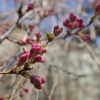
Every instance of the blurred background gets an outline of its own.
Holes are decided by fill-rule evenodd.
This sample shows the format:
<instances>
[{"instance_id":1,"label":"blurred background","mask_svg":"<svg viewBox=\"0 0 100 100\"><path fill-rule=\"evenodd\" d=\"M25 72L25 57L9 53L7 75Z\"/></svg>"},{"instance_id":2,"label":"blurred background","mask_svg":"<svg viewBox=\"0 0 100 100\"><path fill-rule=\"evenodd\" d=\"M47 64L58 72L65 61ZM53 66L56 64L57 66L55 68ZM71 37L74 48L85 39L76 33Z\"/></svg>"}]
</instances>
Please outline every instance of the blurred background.
<instances>
[{"instance_id":1,"label":"blurred background","mask_svg":"<svg viewBox=\"0 0 100 100\"><path fill-rule=\"evenodd\" d=\"M60 39L55 40L48 45L48 51L43 57L46 61L46 62L42 64L38 64L34 65L35 67L30 73L45 77L47 81L43 86L43 90L39 90L35 89L28 79L26 79L18 75L0 75L0 95L13 95L13 98L10 100L65 100L100 100L100 22L100 18L96 21L90 26L81 31L86 34L90 34L93 38L87 42L87 43L80 40L80 38L73 36L70 37L65 39ZM95 7L99 2L100 4L100 0L33 0L35 6L33 11L21 24L27 28L29 24L34 24L35 28L34 29L30 35L32 38L39 30L42 34L42 38L44 39L46 35L45 34L46 31L52 32L55 25L59 25L59 26L64 28L63 32L58 38L65 35L66 31L66 29L63 25L63 21L69 17L70 13L73 13L79 17L83 18L84 20L84 24L88 24L88 23L90 19L92 15L93 17ZM30 0L0 0L0 36L1 36L7 32L16 22L18 18L17 12L16 12L21 3L23 2L24 6L23 5L23 10L24 12L30 2L33 2ZM2 71L6 71L11 69L15 64L19 55L22 50L19 45L10 41L6 38L0 45L0 70ZM9 38L15 41L19 41L24 40L27 36L27 31L24 30L20 28L15 28L10 35ZM22 98L20 98L19 94L22 90L19 86L19 84L22 84L24 88L25 87L29 88L31 90L27 93L23 93L26 95ZM52 14L51 12L49 16L41 17L40 19L39 14L43 16L47 10L51 10L52 8Z\"/></svg>"}]
</instances>

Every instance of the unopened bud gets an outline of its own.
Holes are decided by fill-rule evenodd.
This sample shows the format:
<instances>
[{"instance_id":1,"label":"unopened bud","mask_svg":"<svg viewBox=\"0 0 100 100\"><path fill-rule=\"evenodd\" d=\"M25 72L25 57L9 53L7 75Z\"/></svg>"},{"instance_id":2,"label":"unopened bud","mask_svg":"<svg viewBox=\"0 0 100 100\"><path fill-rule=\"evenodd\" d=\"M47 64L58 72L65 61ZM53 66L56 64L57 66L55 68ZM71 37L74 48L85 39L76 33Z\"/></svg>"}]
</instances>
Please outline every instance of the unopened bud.
<instances>
[{"instance_id":1,"label":"unopened bud","mask_svg":"<svg viewBox=\"0 0 100 100\"><path fill-rule=\"evenodd\" d=\"M55 38L54 34L47 32L46 31L46 35L47 37L49 42L50 42L55 39Z\"/></svg>"},{"instance_id":2,"label":"unopened bud","mask_svg":"<svg viewBox=\"0 0 100 100\"><path fill-rule=\"evenodd\" d=\"M83 35L81 38L85 41L89 40L90 38L91 40L91 36L89 35Z\"/></svg>"},{"instance_id":3,"label":"unopened bud","mask_svg":"<svg viewBox=\"0 0 100 100\"><path fill-rule=\"evenodd\" d=\"M34 4L32 3L31 2L28 6L27 11L29 11L33 9L34 8Z\"/></svg>"},{"instance_id":4,"label":"unopened bud","mask_svg":"<svg viewBox=\"0 0 100 100\"><path fill-rule=\"evenodd\" d=\"M24 94L21 90L19 95L21 98L25 95Z\"/></svg>"},{"instance_id":5,"label":"unopened bud","mask_svg":"<svg viewBox=\"0 0 100 100\"><path fill-rule=\"evenodd\" d=\"M26 41L21 41L21 44L24 45L26 44Z\"/></svg>"},{"instance_id":6,"label":"unopened bud","mask_svg":"<svg viewBox=\"0 0 100 100\"><path fill-rule=\"evenodd\" d=\"M23 88L23 89L27 94L29 92L29 88Z\"/></svg>"},{"instance_id":7,"label":"unopened bud","mask_svg":"<svg viewBox=\"0 0 100 100\"><path fill-rule=\"evenodd\" d=\"M0 100L5 100L5 97L2 95L0 95Z\"/></svg>"},{"instance_id":8,"label":"unopened bud","mask_svg":"<svg viewBox=\"0 0 100 100\"><path fill-rule=\"evenodd\" d=\"M78 22L81 24L83 23L83 19L82 18L78 18L77 21Z\"/></svg>"},{"instance_id":9,"label":"unopened bud","mask_svg":"<svg viewBox=\"0 0 100 100\"><path fill-rule=\"evenodd\" d=\"M40 62L42 58L40 55L38 55L34 57L34 61L36 62Z\"/></svg>"},{"instance_id":10,"label":"unopened bud","mask_svg":"<svg viewBox=\"0 0 100 100\"><path fill-rule=\"evenodd\" d=\"M69 19L70 17L70 19L73 23L76 19L76 16L72 13L71 13Z\"/></svg>"}]
</instances>

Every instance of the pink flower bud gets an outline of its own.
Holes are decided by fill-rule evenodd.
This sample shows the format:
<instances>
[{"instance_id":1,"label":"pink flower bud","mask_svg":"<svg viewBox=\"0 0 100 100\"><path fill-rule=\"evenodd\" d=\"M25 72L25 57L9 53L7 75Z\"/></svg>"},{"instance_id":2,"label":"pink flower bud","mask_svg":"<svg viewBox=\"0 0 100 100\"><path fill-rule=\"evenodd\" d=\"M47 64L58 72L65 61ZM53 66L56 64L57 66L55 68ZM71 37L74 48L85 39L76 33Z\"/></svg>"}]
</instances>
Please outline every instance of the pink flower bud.
<instances>
[{"instance_id":1,"label":"pink flower bud","mask_svg":"<svg viewBox=\"0 0 100 100\"><path fill-rule=\"evenodd\" d=\"M91 40L91 36L89 35L83 35L81 38L85 41L89 40L90 38Z\"/></svg>"},{"instance_id":2,"label":"pink flower bud","mask_svg":"<svg viewBox=\"0 0 100 100\"><path fill-rule=\"evenodd\" d=\"M39 54L42 50L42 48L38 46L33 45L35 46L33 46L32 44L32 48L30 50L30 57L35 54Z\"/></svg>"},{"instance_id":3,"label":"pink flower bud","mask_svg":"<svg viewBox=\"0 0 100 100\"><path fill-rule=\"evenodd\" d=\"M35 42L35 39L31 39L32 42Z\"/></svg>"},{"instance_id":4,"label":"pink flower bud","mask_svg":"<svg viewBox=\"0 0 100 100\"><path fill-rule=\"evenodd\" d=\"M29 92L29 89L27 88L22 89L27 93Z\"/></svg>"},{"instance_id":5,"label":"pink flower bud","mask_svg":"<svg viewBox=\"0 0 100 100\"><path fill-rule=\"evenodd\" d=\"M42 81L42 83L43 85L46 81L47 80L43 77L40 77Z\"/></svg>"},{"instance_id":6,"label":"pink flower bud","mask_svg":"<svg viewBox=\"0 0 100 100\"><path fill-rule=\"evenodd\" d=\"M45 49L44 47L42 50L43 53L46 53L47 51L46 47Z\"/></svg>"},{"instance_id":7,"label":"pink flower bud","mask_svg":"<svg viewBox=\"0 0 100 100\"><path fill-rule=\"evenodd\" d=\"M34 61L36 62L40 62L42 58L40 55L38 55L34 57Z\"/></svg>"},{"instance_id":8,"label":"pink flower bud","mask_svg":"<svg viewBox=\"0 0 100 100\"><path fill-rule=\"evenodd\" d=\"M77 28L79 28L80 24L79 23L75 23L74 27Z\"/></svg>"},{"instance_id":9,"label":"pink flower bud","mask_svg":"<svg viewBox=\"0 0 100 100\"><path fill-rule=\"evenodd\" d=\"M84 28L85 26L85 24L80 24L79 26L80 28Z\"/></svg>"},{"instance_id":10,"label":"pink flower bud","mask_svg":"<svg viewBox=\"0 0 100 100\"><path fill-rule=\"evenodd\" d=\"M63 25L66 26L66 21L63 21Z\"/></svg>"},{"instance_id":11,"label":"pink flower bud","mask_svg":"<svg viewBox=\"0 0 100 100\"><path fill-rule=\"evenodd\" d=\"M97 6L96 4L95 10L95 14L100 14L100 4L98 4Z\"/></svg>"},{"instance_id":12,"label":"pink flower bud","mask_svg":"<svg viewBox=\"0 0 100 100\"><path fill-rule=\"evenodd\" d=\"M72 28L73 24L72 23L68 23L67 26L68 28Z\"/></svg>"},{"instance_id":13,"label":"pink flower bud","mask_svg":"<svg viewBox=\"0 0 100 100\"><path fill-rule=\"evenodd\" d=\"M20 92L19 96L22 98L24 95L24 93Z\"/></svg>"},{"instance_id":14,"label":"pink flower bud","mask_svg":"<svg viewBox=\"0 0 100 100\"><path fill-rule=\"evenodd\" d=\"M5 100L5 97L2 95L0 95L0 100Z\"/></svg>"},{"instance_id":15,"label":"pink flower bud","mask_svg":"<svg viewBox=\"0 0 100 100\"><path fill-rule=\"evenodd\" d=\"M19 57L19 61L17 63L18 66L22 66L26 61L29 56L29 53L25 53L27 54L24 54Z\"/></svg>"},{"instance_id":16,"label":"pink flower bud","mask_svg":"<svg viewBox=\"0 0 100 100\"><path fill-rule=\"evenodd\" d=\"M27 11L29 11L33 9L34 8L34 4L32 3L31 2L28 6Z\"/></svg>"},{"instance_id":17,"label":"pink flower bud","mask_svg":"<svg viewBox=\"0 0 100 100\"><path fill-rule=\"evenodd\" d=\"M32 40L30 38L26 38L26 42L30 42Z\"/></svg>"},{"instance_id":18,"label":"pink flower bud","mask_svg":"<svg viewBox=\"0 0 100 100\"><path fill-rule=\"evenodd\" d=\"M67 24L71 22L69 21L71 20L67 19L63 22L63 25L67 27Z\"/></svg>"},{"instance_id":19,"label":"pink flower bud","mask_svg":"<svg viewBox=\"0 0 100 100\"><path fill-rule=\"evenodd\" d=\"M42 58L40 62L43 63L46 61L43 59Z\"/></svg>"},{"instance_id":20,"label":"pink flower bud","mask_svg":"<svg viewBox=\"0 0 100 100\"><path fill-rule=\"evenodd\" d=\"M32 84L37 85L41 85L42 83L42 81L40 77L36 75L31 75L30 80Z\"/></svg>"},{"instance_id":21,"label":"pink flower bud","mask_svg":"<svg viewBox=\"0 0 100 100\"><path fill-rule=\"evenodd\" d=\"M68 19L64 20L67 22L65 23L70 23L70 20Z\"/></svg>"},{"instance_id":22,"label":"pink flower bud","mask_svg":"<svg viewBox=\"0 0 100 100\"><path fill-rule=\"evenodd\" d=\"M36 75L31 75L30 78L30 82L36 87L34 88L41 89L42 89L42 84L46 82L46 80L42 77L40 77Z\"/></svg>"},{"instance_id":23,"label":"pink flower bud","mask_svg":"<svg viewBox=\"0 0 100 100\"><path fill-rule=\"evenodd\" d=\"M35 88L39 90L42 89L42 85L34 85Z\"/></svg>"},{"instance_id":24,"label":"pink flower bud","mask_svg":"<svg viewBox=\"0 0 100 100\"><path fill-rule=\"evenodd\" d=\"M72 13L70 15L70 19L73 23L76 19L76 16Z\"/></svg>"},{"instance_id":25,"label":"pink flower bud","mask_svg":"<svg viewBox=\"0 0 100 100\"><path fill-rule=\"evenodd\" d=\"M78 22L81 24L83 23L83 19L82 18L78 18L77 21Z\"/></svg>"},{"instance_id":26,"label":"pink flower bud","mask_svg":"<svg viewBox=\"0 0 100 100\"><path fill-rule=\"evenodd\" d=\"M20 59L20 61L25 62L27 59L29 55L27 52L26 54L24 54L19 57Z\"/></svg>"},{"instance_id":27,"label":"pink flower bud","mask_svg":"<svg viewBox=\"0 0 100 100\"><path fill-rule=\"evenodd\" d=\"M26 41L21 41L21 44L24 45L26 44Z\"/></svg>"},{"instance_id":28,"label":"pink flower bud","mask_svg":"<svg viewBox=\"0 0 100 100\"><path fill-rule=\"evenodd\" d=\"M30 24L29 23L29 27L30 31L34 31L33 30L35 26L36 25Z\"/></svg>"},{"instance_id":29,"label":"pink flower bud","mask_svg":"<svg viewBox=\"0 0 100 100\"><path fill-rule=\"evenodd\" d=\"M54 30L55 30L59 29L59 25L55 25L57 26L54 26Z\"/></svg>"},{"instance_id":30,"label":"pink flower bud","mask_svg":"<svg viewBox=\"0 0 100 100\"><path fill-rule=\"evenodd\" d=\"M37 32L36 35L37 38L40 38L41 37L41 33L39 32Z\"/></svg>"}]
</instances>

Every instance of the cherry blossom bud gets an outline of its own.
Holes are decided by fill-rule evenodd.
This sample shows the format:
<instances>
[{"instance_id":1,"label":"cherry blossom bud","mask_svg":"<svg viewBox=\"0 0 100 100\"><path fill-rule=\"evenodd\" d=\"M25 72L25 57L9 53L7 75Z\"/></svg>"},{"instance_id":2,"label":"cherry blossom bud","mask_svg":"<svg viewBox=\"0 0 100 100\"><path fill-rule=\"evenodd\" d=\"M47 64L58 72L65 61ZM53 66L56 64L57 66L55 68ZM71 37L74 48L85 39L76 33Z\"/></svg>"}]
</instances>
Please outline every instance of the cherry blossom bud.
<instances>
[{"instance_id":1,"label":"cherry blossom bud","mask_svg":"<svg viewBox=\"0 0 100 100\"><path fill-rule=\"evenodd\" d=\"M75 23L74 27L77 28L79 28L80 24L79 23Z\"/></svg>"},{"instance_id":2,"label":"cherry blossom bud","mask_svg":"<svg viewBox=\"0 0 100 100\"><path fill-rule=\"evenodd\" d=\"M66 21L63 21L63 25L66 26Z\"/></svg>"},{"instance_id":3,"label":"cherry blossom bud","mask_svg":"<svg viewBox=\"0 0 100 100\"><path fill-rule=\"evenodd\" d=\"M34 31L33 30L35 26L36 25L30 24L29 23L29 27L30 31Z\"/></svg>"},{"instance_id":4,"label":"cherry blossom bud","mask_svg":"<svg viewBox=\"0 0 100 100\"><path fill-rule=\"evenodd\" d=\"M43 63L46 61L43 59L42 58L40 62Z\"/></svg>"},{"instance_id":5,"label":"cherry blossom bud","mask_svg":"<svg viewBox=\"0 0 100 100\"><path fill-rule=\"evenodd\" d=\"M67 19L63 22L63 25L67 27L67 24L71 22L69 21L71 20Z\"/></svg>"},{"instance_id":6,"label":"cherry blossom bud","mask_svg":"<svg viewBox=\"0 0 100 100\"><path fill-rule=\"evenodd\" d=\"M17 66L22 66L26 61L29 56L29 53L25 53L27 54L24 54L19 57L19 61L17 62Z\"/></svg>"},{"instance_id":7,"label":"cherry blossom bud","mask_svg":"<svg viewBox=\"0 0 100 100\"><path fill-rule=\"evenodd\" d=\"M42 83L43 85L46 81L47 80L43 77L40 77L42 81Z\"/></svg>"},{"instance_id":8,"label":"cherry blossom bud","mask_svg":"<svg viewBox=\"0 0 100 100\"><path fill-rule=\"evenodd\" d=\"M41 37L41 33L39 32L37 32L36 35L37 38L40 38Z\"/></svg>"},{"instance_id":9,"label":"cherry blossom bud","mask_svg":"<svg viewBox=\"0 0 100 100\"><path fill-rule=\"evenodd\" d=\"M78 18L77 21L78 22L81 24L83 23L83 19L82 18Z\"/></svg>"},{"instance_id":10,"label":"cherry blossom bud","mask_svg":"<svg viewBox=\"0 0 100 100\"><path fill-rule=\"evenodd\" d=\"M43 53L46 53L47 51L46 47L45 49L44 47L42 50Z\"/></svg>"},{"instance_id":11,"label":"cherry blossom bud","mask_svg":"<svg viewBox=\"0 0 100 100\"><path fill-rule=\"evenodd\" d=\"M46 35L47 37L49 42L50 42L55 39L55 38L54 34L47 32L46 31Z\"/></svg>"},{"instance_id":12,"label":"cherry blossom bud","mask_svg":"<svg viewBox=\"0 0 100 100\"><path fill-rule=\"evenodd\" d=\"M38 89L42 89L42 84L43 84L47 81L42 77L40 77L36 75L31 75L30 77L30 81L34 86L34 87Z\"/></svg>"},{"instance_id":13,"label":"cherry blossom bud","mask_svg":"<svg viewBox=\"0 0 100 100\"><path fill-rule=\"evenodd\" d=\"M85 26L85 24L80 24L79 26L80 28L84 28Z\"/></svg>"},{"instance_id":14,"label":"cherry blossom bud","mask_svg":"<svg viewBox=\"0 0 100 100\"><path fill-rule=\"evenodd\" d=\"M100 13L100 4L98 4L97 6L96 4L95 10L95 14L99 15Z\"/></svg>"},{"instance_id":15,"label":"cherry blossom bud","mask_svg":"<svg viewBox=\"0 0 100 100\"><path fill-rule=\"evenodd\" d=\"M32 44L32 48L30 50L30 57L31 57L35 54L39 54L42 50L42 48L38 46L33 45L35 46L33 46Z\"/></svg>"},{"instance_id":16,"label":"cherry blossom bud","mask_svg":"<svg viewBox=\"0 0 100 100\"><path fill-rule=\"evenodd\" d=\"M34 8L34 4L32 3L31 2L28 6L27 11L29 11L33 9Z\"/></svg>"},{"instance_id":17,"label":"cherry blossom bud","mask_svg":"<svg viewBox=\"0 0 100 100\"><path fill-rule=\"evenodd\" d=\"M26 38L26 42L30 42L32 40L30 38Z\"/></svg>"},{"instance_id":18,"label":"cherry blossom bud","mask_svg":"<svg viewBox=\"0 0 100 100\"><path fill-rule=\"evenodd\" d=\"M19 95L21 98L25 95L24 94L21 90Z\"/></svg>"},{"instance_id":19,"label":"cherry blossom bud","mask_svg":"<svg viewBox=\"0 0 100 100\"><path fill-rule=\"evenodd\" d=\"M34 85L35 88L39 90L42 89L42 85Z\"/></svg>"},{"instance_id":20,"label":"cherry blossom bud","mask_svg":"<svg viewBox=\"0 0 100 100\"><path fill-rule=\"evenodd\" d=\"M72 23L68 23L67 26L68 28L72 28L73 24Z\"/></svg>"},{"instance_id":21,"label":"cherry blossom bud","mask_svg":"<svg viewBox=\"0 0 100 100\"><path fill-rule=\"evenodd\" d=\"M24 45L26 44L26 41L21 41L21 44Z\"/></svg>"},{"instance_id":22,"label":"cherry blossom bud","mask_svg":"<svg viewBox=\"0 0 100 100\"><path fill-rule=\"evenodd\" d=\"M76 16L72 13L71 12L69 19L73 22L76 20Z\"/></svg>"},{"instance_id":23,"label":"cherry blossom bud","mask_svg":"<svg viewBox=\"0 0 100 100\"><path fill-rule=\"evenodd\" d=\"M29 92L29 89L27 88L22 89L27 93Z\"/></svg>"},{"instance_id":24,"label":"cherry blossom bud","mask_svg":"<svg viewBox=\"0 0 100 100\"><path fill-rule=\"evenodd\" d=\"M2 95L0 95L0 100L5 100L5 97Z\"/></svg>"},{"instance_id":25,"label":"cherry blossom bud","mask_svg":"<svg viewBox=\"0 0 100 100\"><path fill-rule=\"evenodd\" d=\"M42 58L40 55L38 55L34 57L34 61L36 62L40 62Z\"/></svg>"},{"instance_id":26,"label":"cherry blossom bud","mask_svg":"<svg viewBox=\"0 0 100 100\"><path fill-rule=\"evenodd\" d=\"M42 81L40 77L36 75L31 75L30 78L31 83L35 85L41 85L42 83Z\"/></svg>"},{"instance_id":27,"label":"cherry blossom bud","mask_svg":"<svg viewBox=\"0 0 100 100\"><path fill-rule=\"evenodd\" d=\"M35 42L35 39L31 39L32 42Z\"/></svg>"},{"instance_id":28,"label":"cherry blossom bud","mask_svg":"<svg viewBox=\"0 0 100 100\"><path fill-rule=\"evenodd\" d=\"M89 40L90 38L91 40L91 36L89 35L83 35L81 38L85 41Z\"/></svg>"},{"instance_id":29,"label":"cherry blossom bud","mask_svg":"<svg viewBox=\"0 0 100 100\"><path fill-rule=\"evenodd\" d=\"M59 25L55 25L57 26L54 26L54 30L55 30L59 29Z\"/></svg>"}]
</instances>

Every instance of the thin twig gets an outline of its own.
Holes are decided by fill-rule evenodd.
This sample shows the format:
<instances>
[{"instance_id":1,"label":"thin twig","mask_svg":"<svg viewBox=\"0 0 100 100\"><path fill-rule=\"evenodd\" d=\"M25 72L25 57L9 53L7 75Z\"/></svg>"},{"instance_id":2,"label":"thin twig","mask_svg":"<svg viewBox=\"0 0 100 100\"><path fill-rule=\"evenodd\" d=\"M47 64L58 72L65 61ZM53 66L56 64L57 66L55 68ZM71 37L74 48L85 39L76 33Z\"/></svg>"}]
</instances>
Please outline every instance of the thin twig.
<instances>
[{"instance_id":1,"label":"thin twig","mask_svg":"<svg viewBox=\"0 0 100 100\"><path fill-rule=\"evenodd\" d=\"M83 77L87 75L79 75L72 72L66 70L62 68L55 65L53 65L47 64L51 67L53 67L63 71L64 72L68 73L69 74L74 75L78 77Z\"/></svg>"},{"instance_id":2,"label":"thin twig","mask_svg":"<svg viewBox=\"0 0 100 100\"><path fill-rule=\"evenodd\" d=\"M22 78L21 76L19 80L17 84L16 82L16 86L13 91L11 95L11 96L10 100L13 100L14 95L16 92L18 88L20 83L21 83Z\"/></svg>"}]
</instances>

